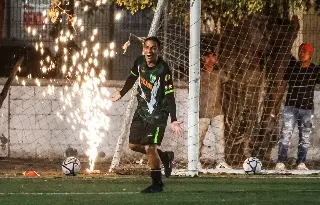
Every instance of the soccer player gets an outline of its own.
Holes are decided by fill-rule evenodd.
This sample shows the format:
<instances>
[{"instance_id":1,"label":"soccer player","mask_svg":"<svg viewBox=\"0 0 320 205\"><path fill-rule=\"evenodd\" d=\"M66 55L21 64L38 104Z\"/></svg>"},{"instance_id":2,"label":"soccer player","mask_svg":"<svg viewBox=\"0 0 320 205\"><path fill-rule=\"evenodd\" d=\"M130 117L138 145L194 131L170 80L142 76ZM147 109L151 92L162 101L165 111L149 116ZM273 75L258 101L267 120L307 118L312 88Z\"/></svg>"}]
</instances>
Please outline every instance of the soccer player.
<instances>
[{"instance_id":1,"label":"soccer player","mask_svg":"<svg viewBox=\"0 0 320 205\"><path fill-rule=\"evenodd\" d=\"M174 157L173 152L163 152L157 147L161 145L167 123L168 117L170 113L172 129L175 136L181 136L182 130L176 116L176 106L175 102L173 82L170 70L168 64L159 56L160 50L160 41L155 37L147 37L143 44L143 56L139 56L135 61L130 75L127 79L124 86L121 91L117 91L111 98L112 101L117 101L127 93L133 86L136 80L138 79L138 96L137 94L138 105L132 120L129 138L129 147L134 151L147 154L148 162L151 171L152 185L141 191L144 193L154 193L163 191L163 185L160 166L160 159L165 167L165 174L168 178L171 174L172 168L172 161Z\"/></svg>"},{"instance_id":2,"label":"soccer player","mask_svg":"<svg viewBox=\"0 0 320 205\"><path fill-rule=\"evenodd\" d=\"M314 116L313 111L314 107L313 102L315 85L320 83L319 72L320 74L320 68L311 63L311 58L313 53L313 49L311 45L307 43L304 43L299 46L299 61L297 62L290 63L284 74L284 85L280 88L281 92L279 93L283 93L288 85L288 91L285 104L283 116L283 125L279 142L278 153L278 162L275 168L277 170L285 170L286 168L283 162L286 159L289 145L296 124L298 125L299 133L299 141L296 165L298 170L309 170L305 164L307 155L307 151L310 143L310 137L313 126Z\"/></svg>"},{"instance_id":3,"label":"soccer player","mask_svg":"<svg viewBox=\"0 0 320 205\"><path fill-rule=\"evenodd\" d=\"M199 113L200 121L199 154L199 158L198 169L201 170L202 166L200 160L203 150L204 140L206 136L210 140L215 140L215 144L214 144L216 152L215 156L217 165L216 166L217 169L232 169L225 161L225 149L224 126L224 117L222 109L222 88L221 84L225 81L227 77L225 73L221 70L219 70L219 66L217 61L217 57L214 51L209 48L203 52L202 62L203 66L201 73L200 100Z\"/></svg>"}]
</instances>

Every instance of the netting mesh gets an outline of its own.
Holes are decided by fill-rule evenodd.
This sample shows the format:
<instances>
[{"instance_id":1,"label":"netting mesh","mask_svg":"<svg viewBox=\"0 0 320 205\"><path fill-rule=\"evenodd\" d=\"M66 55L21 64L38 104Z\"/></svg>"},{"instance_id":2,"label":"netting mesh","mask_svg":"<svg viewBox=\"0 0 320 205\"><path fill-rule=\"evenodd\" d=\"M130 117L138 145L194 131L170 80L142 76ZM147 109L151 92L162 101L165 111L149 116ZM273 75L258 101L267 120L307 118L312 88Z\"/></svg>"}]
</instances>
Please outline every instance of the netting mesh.
<instances>
[{"instance_id":1,"label":"netting mesh","mask_svg":"<svg viewBox=\"0 0 320 205\"><path fill-rule=\"evenodd\" d=\"M199 139L199 168L204 170L214 168L218 165L229 166L235 169L241 168L243 162L247 157L256 156L262 161L264 168L273 169L277 159L277 146L283 123L283 110L286 94L279 89L283 82L284 73L293 57L297 58L298 47L302 42L309 41L314 47L314 56L311 60L317 64L319 60L319 43L315 37L320 33L320 18L310 11L308 14L291 15L288 19L281 16L260 14L251 15L236 25L232 20L219 18L213 19L201 18L201 38L200 42L201 58L201 80L199 115L200 134ZM49 81L40 87L32 86L14 86L1 110L1 118L0 155L16 158L62 158L66 155L78 155L82 160L87 161L86 153L88 146L85 141L79 139L81 129L85 124L74 123L70 114L81 108L81 96L72 95L70 82L57 85L55 91L49 95L45 86L55 84ZM185 169L188 161L188 122L189 46L189 1L170 1L157 28L156 36L160 38L163 48L162 53L173 72L176 88L177 118L182 121L183 135L177 138L172 135L169 122L161 148L164 151L175 151L174 167ZM134 105L128 107L134 96L127 95L120 101L113 103L112 107L103 114L109 118L109 130L103 130L104 136L97 148L99 155L98 161L108 168L115 153L120 158L116 170L147 170L147 161L144 155L135 153L129 149L127 131L131 122L128 116L134 112ZM316 88L314 100L314 128L307 157L307 166L316 170L320 145L317 139L319 118L319 93ZM294 165L297 157L298 137L297 125L292 138L288 156L288 165ZM90 28L76 38L77 43L81 43L95 27L91 23ZM120 87L119 83L100 84L101 89L107 88L110 93L114 92L113 86ZM66 105L64 100L68 95L72 97L72 106L65 110ZM106 41L106 31L102 28L103 32L96 41ZM100 13L93 21L103 22L104 16ZM135 40L135 50L137 55L140 42ZM118 52L117 59L129 57ZM213 71L208 72L207 67L211 62ZM85 19L83 25L89 25L89 19ZM124 76L123 70L118 69L119 75ZM107 94L100 99L107 102ZM131 63L121 62L129 67ZM24 36L29 32L23 30ZM85 115L83 110L78 114Z\"/></svg>"},{"instance_id":2,"label":"netting mesh","mask_svg":"<svg viewBox=\"0 0 320 205\"><path fill-rule=\"evenodd\" d=\"M279 14L257 14L251 15L236 24L231 20L222 18L208 21L202 16L201 46L201 69L200 116L199 157L201 164L200 168L213 168L222 163L222 168L226 164L235 169L242 167L242 163L247 157L256 156L263 162L263 166L268 169L273 169L277 160L278 141L281 137L281 131L283 124L283 108L286 98L286 94L279 90L283 83L284 72L294 58L298 61L298 46L303 42L307 41L314 46L314 50L318 49L318 43L312 38L320 31L305 29L319 25L319 18L309 19L315 14L310 10L308 14L302 15L298 12L286 18ZM162 41L164 46L163 55L173 70L176 78L181 83L188 83L188 75L189 27L188 22L189 2L176 1L171 3L168 7L157 35ZM317 156L312 154L317 153L318 147L316 140L317 132L317 100L319 91L315 90L315 129L310 138L310 144L307 164L310 168L317 169ZM287 159L289 167L295 169L295 161L297 157L298 137L298 124L296 124L292 138ZM204 63L205 58L211 51L214 56L214 67L212 72L207 72ZM180 113L187 108L178 102L178 108ZM318 56L314 51L313 62L318 64ZM298 95L305 95L302 89ZM301 83L296 79L295 86ZM181 153L180 148L175 151Z\"/></svg>"}]
</instances>

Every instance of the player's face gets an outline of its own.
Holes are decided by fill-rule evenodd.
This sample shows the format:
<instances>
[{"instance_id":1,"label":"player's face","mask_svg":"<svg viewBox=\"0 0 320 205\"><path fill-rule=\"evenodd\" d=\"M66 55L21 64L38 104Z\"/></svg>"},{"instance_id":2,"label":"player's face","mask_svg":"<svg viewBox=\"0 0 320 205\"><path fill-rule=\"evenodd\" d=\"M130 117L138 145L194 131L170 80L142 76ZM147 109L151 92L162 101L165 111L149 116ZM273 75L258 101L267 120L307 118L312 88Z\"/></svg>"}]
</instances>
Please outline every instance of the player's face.
<instances>
[{"instance_id":1,"label":"player's face","mask_svg":"<svg viewBox=\"0 0 320 205\"><path fill-rule=\"evenodd\" d=\"M305 62L311 59L312 56L310 52L308 51L303 47L302 46L299 50L299 61L304 62Z\"/></svg>"},{"instance_id":2,"label":"player's face","mask_svg":"<svg viewBox=\"0 0 320 205\"><path fill-rule=\"evenodd\" d=\"M159 54L159 50L158 45L155 41L150 40L146 40L148 41L144 42L143 51L144 54L147 62L149 65L150 63L155 64L157 62Z\"/></svg>"}]
</instances>

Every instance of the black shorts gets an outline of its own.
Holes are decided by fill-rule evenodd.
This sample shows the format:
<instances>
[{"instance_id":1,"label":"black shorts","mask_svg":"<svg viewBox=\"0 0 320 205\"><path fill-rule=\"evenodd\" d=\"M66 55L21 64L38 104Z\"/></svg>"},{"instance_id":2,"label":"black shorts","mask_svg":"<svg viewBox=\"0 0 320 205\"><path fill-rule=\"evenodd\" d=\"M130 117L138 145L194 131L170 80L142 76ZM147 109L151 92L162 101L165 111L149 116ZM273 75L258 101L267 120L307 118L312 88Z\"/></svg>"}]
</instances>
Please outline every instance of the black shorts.
<instances>
[{"instance_id":1,"label":"black shorts","mask_svg":"<svg viewBox=\"0 0 320 205\"><path fill-rule=\"evenodd\" d=\"M164 136L166 126L160 126L148 123L136 112L133 117L130 129L129 139L129 143L134 144L146 145L150 145L154 144L161 145L162 140Z\"/></svg>"}]
</instances>

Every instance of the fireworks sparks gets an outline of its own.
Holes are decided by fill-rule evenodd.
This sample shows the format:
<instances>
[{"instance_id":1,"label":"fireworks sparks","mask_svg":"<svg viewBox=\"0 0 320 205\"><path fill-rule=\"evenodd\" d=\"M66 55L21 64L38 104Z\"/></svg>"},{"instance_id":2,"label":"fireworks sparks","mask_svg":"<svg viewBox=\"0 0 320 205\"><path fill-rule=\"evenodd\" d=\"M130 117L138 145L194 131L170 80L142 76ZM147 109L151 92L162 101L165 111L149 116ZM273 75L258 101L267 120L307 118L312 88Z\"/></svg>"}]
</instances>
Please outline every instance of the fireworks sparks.
<instances>
[{"instance_id":1,"label":"fireworks sparks","mask_svg":"<svg viewBox=\"0 0 320 205\"><path fill-rule=\"evenodd\" d=\"M117 21L121 19L122 17L122 16L121 12L117 12L119 13L116 13L115 17L115 21L116 19Z\"/></svg>"},{"instance_id":2,"label":"fireworks sparks","mask_svg":"<svg viewBox=\"0 0 320 205\"><path fill-rule=\"evenodd\" d=\"M61 112L57 112L56 116L60 119L70 124L71 130L80 130L80 139L86 141L88 146L86 153L89 159L89 171L93 172L95 161L98 155L98 148L100 144L105 137L105 134L108 129L109 119L105 112L111 107L111 101L106 100L110 94L106 88L100 87L106 80L106 71L101 66L104 64L97 59L104 59L114 58L116 54L116 46L115 42L99 42L99 32L98 28L93 29L88 39L81 42L76 37L78 33L86 31L84 20L79 16L68 14L68 11L63 9L62 0L52 0L50 8L42 12L43 18L43 25L36 27L29 26L25 29L29 36L33 37L40 40L34 44L35 50L42 54L42 58L40 62L41 71L44 75L54 70L58 69L58 73L69 79L75 79L72 87L66 87L60 93L60 99L62 106ZM50 46L55 55L51 57L45 53L45 44L42 40L42 31L50 28L50 22L54 24L58 21L62 23L66 21L66 25L61 27L54 40L54 45ZM82 8L83 13L90 10L89 5L82 5L82 1L75 1L74 8ZM55 88L53 84L48 86L42 96L55 94ZM108 0L95 0L95 6L102 6L106 4ZM41 86L41 82L37 77L34 82L37 86ZM121 13L115 14L115 20L121 20ZM78 48L70 48L70 42L77 44ZM25 79L19 83L26 85ZM29 73L28 78L33 77ZM59 56L59 61L55 57ZM15 80L20 80L17 76Z\"/></svg>"}]
</instances>

